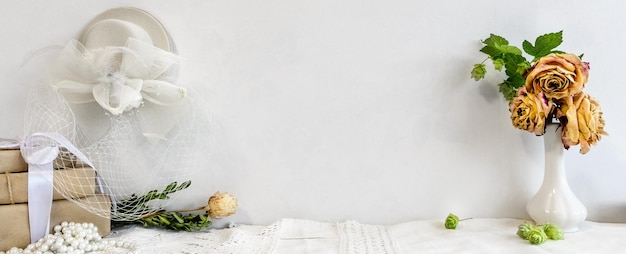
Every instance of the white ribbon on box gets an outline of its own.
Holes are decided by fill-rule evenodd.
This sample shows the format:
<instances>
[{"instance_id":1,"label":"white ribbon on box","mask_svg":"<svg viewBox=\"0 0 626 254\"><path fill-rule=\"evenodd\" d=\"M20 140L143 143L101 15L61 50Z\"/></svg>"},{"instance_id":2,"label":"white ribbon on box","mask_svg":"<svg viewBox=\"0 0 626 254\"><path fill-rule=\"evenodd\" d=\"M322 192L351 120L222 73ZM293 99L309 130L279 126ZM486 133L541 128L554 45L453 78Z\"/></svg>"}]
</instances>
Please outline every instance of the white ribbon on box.
<instances>
[{"instance_id":1,"label":"white ribbon on box","mask_svg":"<svg viewBox=\"0 0 626 254\"><path fill-rule=\"evenodd\" d=\"M31 242L32 243L47 235L50 227L50 219L53 196L53 162L57 157L59 153L59 147L63 147L84 163L95 169L91 161L65 137L57 133L35 133L21 140L0 138L0 149L14 149L19 148L24 159L28 164L28 199L29 223ZM100 193L104 193L106 187L100 177L96 176L97 183Z\"/></svg>"}]
</instances>

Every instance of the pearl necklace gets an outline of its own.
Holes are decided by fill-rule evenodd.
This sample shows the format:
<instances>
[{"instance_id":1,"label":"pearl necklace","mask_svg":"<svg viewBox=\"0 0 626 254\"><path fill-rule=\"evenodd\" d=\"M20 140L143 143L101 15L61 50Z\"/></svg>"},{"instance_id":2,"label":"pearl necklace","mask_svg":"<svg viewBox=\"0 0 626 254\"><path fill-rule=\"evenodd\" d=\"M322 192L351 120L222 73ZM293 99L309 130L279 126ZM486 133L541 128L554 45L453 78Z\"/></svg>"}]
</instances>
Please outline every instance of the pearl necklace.
<instances>
[{"instance_id":1,"label":"pearl necklace","mask_svg":"<svg viewBox=\"0 0 626 254\"><path fill-rule=\"evenodd\" d=\"M25 249L21 249L14 247L6 252L0 251L0 254L36 253L49 254L59 253L76 254L82 254L91 252L106 251L112 252L115 248L121 248L129 250L125 253L134 254L139 253L139 249L134 243L123 241L107 240L103 240L98 233L98 229L94 224L90 223L61 222L61 224L54 227L54 234L50 234L29 245Z\"/></svg>"}]
</instances>

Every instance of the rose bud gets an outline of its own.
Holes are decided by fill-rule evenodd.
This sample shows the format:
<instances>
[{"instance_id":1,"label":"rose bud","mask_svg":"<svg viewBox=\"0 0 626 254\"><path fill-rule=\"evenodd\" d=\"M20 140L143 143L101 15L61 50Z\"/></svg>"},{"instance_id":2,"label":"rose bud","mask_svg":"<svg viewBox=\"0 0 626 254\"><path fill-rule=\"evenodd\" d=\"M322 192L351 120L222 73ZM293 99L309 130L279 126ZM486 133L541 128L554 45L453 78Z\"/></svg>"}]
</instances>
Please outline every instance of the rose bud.
<instances>
[{"instance_id":1,"label":"rose bud","mask_svg":"<svg viewBox=\"0 0 626 254\"><path fill-rule=\"evenodd\" d=\"M547 224L544 225L544 232L546 233L547 237L553 240L563 240L564 238L564 231L556 225L547 223Z\"/></svg>"},{"instance_id":2,"label":"rose bud","mask_svg":"<svg viewBox=\"0 0 626 254\"><path fill-rule=\"evenodd\" d=\"M456 228L458 224L459 220L458 216L454 215L455 214L450 213L447 217L444 224L445 228L450 229L456 229Z\"/></svg>"},{"instance_id":3,"label":"rose bud","mask_svg":"<svg viewBox=\"0 0 626 254\"><path fill-rule=\"evenodd\" d=\"M219 191L209 198L207 206L205 206L204 210L208 211L209 217L214 219L229 216L235 213L237 209L237 198L226 192L220 193Z\"/></svg>"},{"instance_id":4,"label":"rose bud","mask_svg":"<svg viewBox=\"0 0 626 254\"><path fill-rule=\"evenodd\" d=\"M528 240L531 244L536 245L538 245L544 243L547 239L548 238L542 227L535 227L529 231L528 234Z\"/></svg>"}]
</instances>

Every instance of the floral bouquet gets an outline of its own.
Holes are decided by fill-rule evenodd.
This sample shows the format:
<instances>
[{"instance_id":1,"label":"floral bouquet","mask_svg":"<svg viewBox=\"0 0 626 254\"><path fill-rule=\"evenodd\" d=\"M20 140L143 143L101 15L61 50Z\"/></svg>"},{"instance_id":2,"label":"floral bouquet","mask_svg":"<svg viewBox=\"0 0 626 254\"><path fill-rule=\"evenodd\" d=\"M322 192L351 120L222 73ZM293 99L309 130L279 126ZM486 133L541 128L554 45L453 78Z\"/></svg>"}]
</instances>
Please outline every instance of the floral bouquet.
<instances>
[{"instance_id":1,"label":"floral bouquet","mask_svg":"<svg viewBox=\"0 0 626 254\"><path fill-rule=\"evenodd\" d=\"M542 136L545 132L546 124L554 122L560 124L563 129L561 137L565 150L571 146L580 145L580 153L585 155L590 149L590 145L595 145L600 140L602 135L608 135L604 130L605 123L599 102L588 94L582 91L588 81L589 63L581 61L583 55L579 56L554 49L562 43L562 31L539 36L533 44L525 40L522 44L523 51L531 56L532 60L528 61L519 48L511 45L503 37L493 34L481 42L486 45L479 51L489 55L484 61L474 65L470 76L477 81L485 77L486 72L485 61L491 59L495 69L499 71L503 69L508 78L498 85L500 91L509 103L512 123L515 127Z\"/></svg>"}]
</instances>

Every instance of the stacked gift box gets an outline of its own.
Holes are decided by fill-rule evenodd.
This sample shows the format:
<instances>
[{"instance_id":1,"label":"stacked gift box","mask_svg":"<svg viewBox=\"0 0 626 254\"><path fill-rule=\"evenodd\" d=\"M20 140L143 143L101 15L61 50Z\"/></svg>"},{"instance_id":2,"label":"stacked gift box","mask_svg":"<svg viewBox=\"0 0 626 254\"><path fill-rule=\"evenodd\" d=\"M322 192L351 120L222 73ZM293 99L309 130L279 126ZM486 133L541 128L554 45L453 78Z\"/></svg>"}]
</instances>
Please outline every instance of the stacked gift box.
<instances>
[{"instance_id":1,"label":"stacked gift box","mask_svg":"<svg viewBox=\"0 0 626 254\"><path fill-rule=\"evenodd\" d=\"M86 222L92 223L98 227L98 231L101 236L109 235L110 230L110 219L93 213L67 198L74 199L82 204L97 204L103 207L110 207L110 201L109 197L98 192L95 177L95 171L90 167L77 163L68 163L57 159L53 173L54 179L53 183L54 187L52 205L50 217L50 233L53 233L53 227L64 221L81 223ZM5 251L13 247L25 248L30 243L30 234L28 204L28 165L23 159L19 149L0 149L0 251Z\"/></svg>"}]
</instances>

